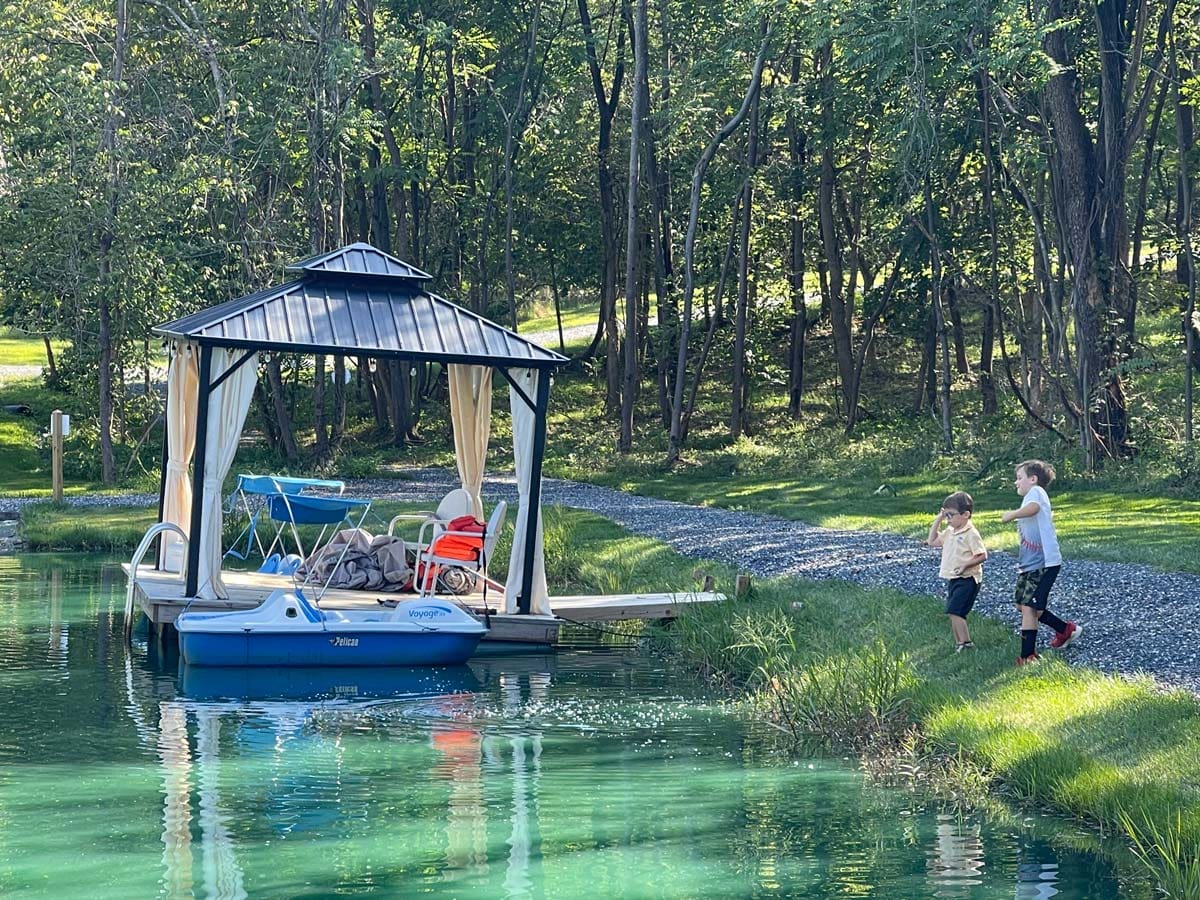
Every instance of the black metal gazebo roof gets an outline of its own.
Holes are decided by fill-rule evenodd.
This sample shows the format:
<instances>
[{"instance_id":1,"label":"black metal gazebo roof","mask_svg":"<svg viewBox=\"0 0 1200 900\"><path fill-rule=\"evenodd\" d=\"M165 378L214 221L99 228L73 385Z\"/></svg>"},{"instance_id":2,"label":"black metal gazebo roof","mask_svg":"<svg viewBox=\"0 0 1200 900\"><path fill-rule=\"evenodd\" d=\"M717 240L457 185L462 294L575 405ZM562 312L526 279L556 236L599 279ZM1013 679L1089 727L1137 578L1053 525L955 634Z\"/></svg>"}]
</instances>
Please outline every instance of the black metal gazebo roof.
<instances>
[{"instance_id":1,"label":"black metal gazebo roof","mask_svg":"<svg viewBox=\"0 0 1200 900\"><path fill-rule=\"evenodd\" d=\"M294 263L286 269L302 278L226 302L153 328L154 334L216 346L293 352L409 359L520 368L557 368L569 360L423 288L430 275L366 243L356 243L332 252Z\"/></svg>"}]
</instances>

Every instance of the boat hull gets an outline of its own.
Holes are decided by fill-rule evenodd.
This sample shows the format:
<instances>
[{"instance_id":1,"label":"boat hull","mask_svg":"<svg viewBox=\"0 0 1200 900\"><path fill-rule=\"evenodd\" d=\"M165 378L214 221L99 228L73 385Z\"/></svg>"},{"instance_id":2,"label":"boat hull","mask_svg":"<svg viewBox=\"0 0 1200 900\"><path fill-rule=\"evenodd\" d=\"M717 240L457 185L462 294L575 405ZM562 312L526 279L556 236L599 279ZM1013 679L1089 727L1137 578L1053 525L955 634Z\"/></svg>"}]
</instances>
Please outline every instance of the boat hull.
<instances>
[{"instance_id":1,"label":"boat hull","mask_svg":"<svg viewBox=\"0 0 1200 900\"><path fill-rule=\"evenodd\" d=\"M194 666L426 666L458 665L466 661L474 652L483 635L441 633L393 634L324 631L310 634L256 632L251 634L213 633L180 633L180 648L184 663Z\"/></svg>"},{"instance_id":2,"label":"boat hull","mask_svg":"<svg viewBox=\"0 0 1200 900\"><path fill-rule=\"evenodd\" d=\"M250 610L212 613L184 612L176 621L182 658L188 666L285 667L335 666L340 667L445 666L462 664L473 654L487 627L457 605L435 598L399 601L392 610L324 610L316 608L298 591L282 589L273 592L260 606Z\"/></svg>"}]
</instances>

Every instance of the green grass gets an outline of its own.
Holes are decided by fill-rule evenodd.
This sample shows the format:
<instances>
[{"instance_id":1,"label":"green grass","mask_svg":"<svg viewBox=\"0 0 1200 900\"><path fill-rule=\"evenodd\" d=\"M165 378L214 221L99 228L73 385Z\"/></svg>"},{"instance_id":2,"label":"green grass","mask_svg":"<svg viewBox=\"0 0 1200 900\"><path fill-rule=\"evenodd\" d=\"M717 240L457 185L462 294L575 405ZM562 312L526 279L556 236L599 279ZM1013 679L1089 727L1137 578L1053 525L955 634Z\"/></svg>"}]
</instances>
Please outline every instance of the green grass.
<instances>
[{"instance_id":1,"label":"green grass","mask_svg":"<svg viewBox=\"0 0 1200 900\"><path fill-rule=\"evenodd\" d=\"M41 435L49 430L50 415L54 409L61 408L68 412L72 409L71 396L47 389L39 378L0 380L0 405L23 404L30 407L31 415L17 415L0 411L0 494L50 497L52 490L51 460L48 445ZM68 477L64 478L64 493L77 494L99 489L98 485ZM68 437L66 450L70 452L72 438Z\"/></svg>"},{"instance_id":2,"label":"green grass","mask_svg":"<svg viewBox=\"0 0 1200 900\"><path fill-rule=\"evenodd\" d=\"M758 587L751 602L693 609L662 637L688 664L755 693L774 689L790 677L800 684L791 713L771 704L758 704L777 718L791 714L801 721L821 721L819 709L805 717L804 704L837 672L838 696L887 696L863 680L876 676L862 661L868 648L884 648L897 675L889 686L903 702L906 718L918 725L927 743L950 754L962 754L1002 781L1006 789L1044 805L1120 832L1125 817L1144 834L1172 834L1176 853L1193 860L1200 845L1200 708L1195 697L1181 691L1164 692L1148 679L1124 679L1069 665L1050 657L1034 668L1014 669L1018 646L1009 626L976 618L970 625L979 650L955 655L939 601L886 590L865 590L848 584L777 580ZM747 641L746 635L770 635L770 641ZM826 698L825 710L845 703Z\"/></svg>"},{"instance_id":3,"label":"green grass","mask_svg":"<svg viewBox=\"0 0 1200 900\"><path fill-rule=\"evenodd\" d=\"M0 330L0 366L19 365L24 366L45 365L47 361L44 344L40 337L30 337L19 331L7 328ZM68 346L67 342L53 339L51 343L56 357Z\"/></svg>"},{"instance_id":4,"label":"green grass","mask_svg":"<svg viewBox=\"0 0 1200 900\"><path fill-rule=\"evenodd\" d=\"M94 551L131 553L146 531L157 520L156 508L127 506L76 508L45 503L29 505L22 510L20 533L31 549L38 551Z\"/></svg>"},{"instance_id":5,"label":"green grass","mask_svg":"<svg viewBox=\"0 0 1200 900\"><path fill-rule=\"evenodd\" d=\"M578 326L596 324L599 308L598 302L562 308L562 328L566 329ZM540 303L537 308L530 311L534 314L520 322L520 332L524 333L557 331L558 323L551 305L548 310Z\"/></svg>"}]
</instances>

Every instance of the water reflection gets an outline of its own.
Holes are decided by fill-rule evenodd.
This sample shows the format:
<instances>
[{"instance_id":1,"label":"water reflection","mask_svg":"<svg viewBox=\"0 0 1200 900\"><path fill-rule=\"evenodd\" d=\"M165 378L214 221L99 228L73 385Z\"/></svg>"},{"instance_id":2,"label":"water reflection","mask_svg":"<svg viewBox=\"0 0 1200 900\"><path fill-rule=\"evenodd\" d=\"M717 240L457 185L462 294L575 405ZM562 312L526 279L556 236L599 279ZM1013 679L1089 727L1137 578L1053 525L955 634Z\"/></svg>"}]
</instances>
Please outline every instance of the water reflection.
<instances>
[{"instance_id":1,"label":"water reflection","mask_svg":"<svg viewBox=\"0 0 1200 900\"><path fill-rule=\"evenodd\" d=\"M953 814L937 814L936 837L929 853L929 869L936 897L957 898L970 896L973 887L983 883L984 853L980 823L970 818Z\"/></svg>"},{"instance_id":2,"label":"water reflection","mask_svg":"<svg viewBox=\"0 0 1200 900\"><path fill-rule=\"evenodd\" d=\"M355 719L380 706L400 706L405 716L438 722L429 731L430 745L441 756L430 772L449 783L446 871L479 869L487 864L486 813L483 805L481 735L468 721L454 723L480 683L467 666L436 669L358 668L202 668L182 666L178 696L158 703L159 731L156 742L163 775L163 891L170 898L202 896L216 900L239 900L248 896L231 829L231 815L222 800L222 728L229 732L225 755L268 765L263 806L275 834L281 838L308 831L321 833L346 820L367 820L365 782L345 770L343 727L356 728ZM199 845L200 884L192 882L196 862L193 836ZM245 770L236 774L239 789L247 788ZM193 825L193 794L198 812ZM137 709L136 697L130 697L130 708Z\"/></svg>"}]
</instances>

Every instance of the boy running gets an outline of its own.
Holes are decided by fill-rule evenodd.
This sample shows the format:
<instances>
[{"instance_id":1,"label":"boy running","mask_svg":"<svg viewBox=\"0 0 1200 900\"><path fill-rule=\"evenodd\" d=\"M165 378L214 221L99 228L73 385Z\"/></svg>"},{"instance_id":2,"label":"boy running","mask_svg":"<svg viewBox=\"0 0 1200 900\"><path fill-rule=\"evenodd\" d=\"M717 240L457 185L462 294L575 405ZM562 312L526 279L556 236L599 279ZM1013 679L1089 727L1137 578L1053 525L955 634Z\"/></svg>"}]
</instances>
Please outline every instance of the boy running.
<instances>
[{"instance_id":1,"label":"boy running","mask_svg":"<svg viewBox=\"0 0 1200 900\"><path fill-rule=\"evenodd\" d=\"M947 599L945 609L956 644L955 653L974 648L966 621L978 595L982 578L982 564L988 557L977 529L971 521L973 513L973 498L965 492L955 492L945 499L939 512L931 524L926 544L942 550L939 577L947 579Z\"/></svg>"},{"instance_id":2,"label":"boy running","mask_svg":"<svg viewBox=\"0 0 1200 900\"><path fill-rule=\"evenodd\" d=\"M1014 600L1022 615L1021 632L1021 654L1015 663L1020 666L1040 659L1035 649L1039 623L1050 627L1057 633L1050 643L1051 648L1064 647L1076 640L1084 628L1074 622L1064 622L1047 608L1048 597L1060 570L1062 559L1053 522L1050 501L1045 489L1054 480L1055 472L1052 466L1040 460L1026 460L1015 468L1015 489L1024 501L1019 509L1002 513L1001 522L1017 521L1019 535L1018 572Z\"/></svg>"}]
</instances>

